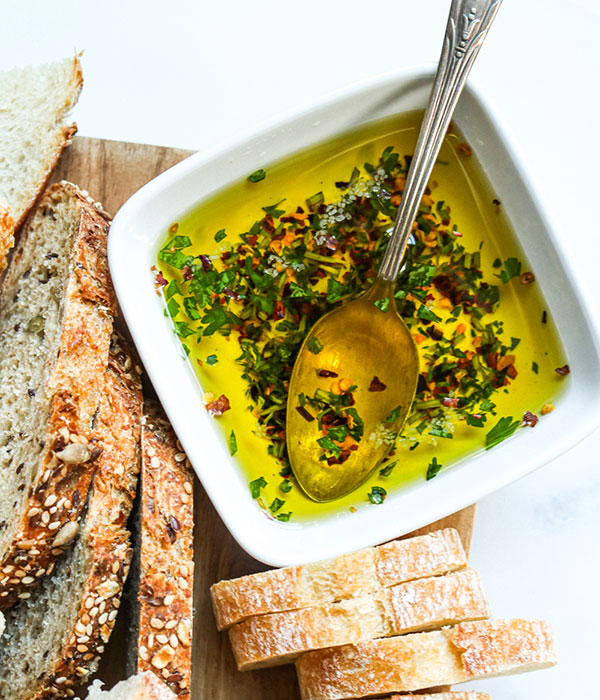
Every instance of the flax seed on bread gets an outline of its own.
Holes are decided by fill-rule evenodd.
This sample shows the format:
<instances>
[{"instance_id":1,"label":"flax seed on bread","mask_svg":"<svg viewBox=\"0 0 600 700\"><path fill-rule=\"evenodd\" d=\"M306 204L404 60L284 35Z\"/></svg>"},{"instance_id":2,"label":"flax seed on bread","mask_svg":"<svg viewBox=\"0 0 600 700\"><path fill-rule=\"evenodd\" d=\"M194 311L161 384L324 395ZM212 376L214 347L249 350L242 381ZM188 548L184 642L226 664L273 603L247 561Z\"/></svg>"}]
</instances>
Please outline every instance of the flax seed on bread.
<instances>
[{"instance_id":1,"label":"flax seed on bread","mask_svg":"<svg viewBox=\"0 0 600 700\"><path fill-rule=\"evenodd\" d=\"M396 540L383 545L340 556L335 559L268 571L214 584L211 588L212 602L219 629L223 629L252 616L303 608L371 593L402 582L462 569L468 562L457 531L449 528L405 540Z\"/></svg>"},{"instance_id":2,"label":"flax seed on bread","mask_svg":"<svg viewBox=\"0 0 600 700\"><path fill-rule=\"evenodd\" d=\"M142 429L142 465L140 487L140 507L137 520L136 557L132 571L136 590L133 614L133 638L130 645L129 673L152 671L167 684L176 697L188 699L190 691L194 568L193 555L193 476L190 465L178 442L176 435L157 402L146 401Z\"/></svg>"},{"instance_id":3,"label":"flax seed on bread","mask_svg":"<svg viewBox=\"0 0 600 700\"><path fill-rule=\"evenodd\" d=\"M460 623L454 627L442 630L374 640L362 643L307 653L298 659L296 666L303 700L341 700L410 691L463 682L478 678L524 672L548 667L556 664L556 655L550 626L546 622L511 619Z\"/></svg>"},{"instance_id":4,"label":"flax seed on bread","mask_svg":"<svg viewBox=\"0 0 600 700\"><path fill-rule=\"evenodd\" d=\"M78 56L40 66L30 66L0 73L0 273L5 269L7 253L14 243L14 233L21 223L43 189L60 155L76 131L75 124L65 125L65 119L76 102L82 87L81 67Z\"/></svg>"},{"instance_id":5,"label":"flax seed on bread","mask_svg":"<svg viewBox=\"0 0 600 700\"><path fill-rule=\"evenodd\" d=\"M229 634L238 669L245 670L288 663L307 651L355 643L372 639L432 629L468 620L478 620L488 617L489 612L479 576L475 571L469 569L441 576L419 579L380 590L373 594L355 597L334 603L250 618L230 628Z\"/></svg>"},{"instance_id":6,"label":"flax seed on bread","mask_svg":"<svg viewBox=\"0 0 600 700\"><path fill-rule=\"evenodd\" d=\"M0 482L0 608L13 604L18 596L26 597L29 590L46 574L57 556L61 554L77 529L77 524L102 447L93 425L103 389L115 308L106 255L108 217L72 184L60 183L49 188L21 234L19 245L0 289L0 342L4 351L0 354L0 465L3 476Z\"/></svg>"},{"instance_id":7,"label":"flax seed on bread","mask_svg":"<svg viewBox=\"0 0 600 700\"><path fill-rule=\"evenodd\" d=\"M0 646L0 700L44 700L57 697L73 697L75 688L89 678L110 635L120 604L121 590L128 571L132 552L126 521L133 501L139 468L139 446L141 415L141 388L137 374L131 371L131 360L122 340L115 336L108 367L104 375L104 390L95 425L104 445L79 533L67 552L58 561L51 576L45 576L37 587L27 593L27 597L6 611L7 630Z\"/></svg>"}]
</instances>

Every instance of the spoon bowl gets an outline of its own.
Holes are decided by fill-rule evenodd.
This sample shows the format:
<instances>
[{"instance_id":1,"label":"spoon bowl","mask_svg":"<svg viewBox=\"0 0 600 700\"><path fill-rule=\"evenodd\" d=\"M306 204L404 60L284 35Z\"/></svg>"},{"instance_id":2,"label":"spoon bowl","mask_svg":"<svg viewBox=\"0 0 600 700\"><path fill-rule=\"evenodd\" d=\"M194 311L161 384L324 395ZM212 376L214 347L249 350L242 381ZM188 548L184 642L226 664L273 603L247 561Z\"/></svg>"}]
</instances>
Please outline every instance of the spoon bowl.
<instances>
[{"instance_id":1,"label":"spoon bowl","mask_svg":"<svg viewBox=\"0 0 600 700\"><path fill-rule=\"evenodd\" d=\"M378 280L367 292L355 300L330 312L319 320L305 339L298 356L291 379L287 405L288 452L298 483L311 498L321 502L330 501L344 496L359 486L388 453L404 423L414 397L418 377L419 359L412 335L395 308L392 285ZM318 391L335 394L348 384L357 388L352 391L353 407L363 423L363 433L356 449L341 464L329 463L323 458L324 450L317 441L325 432L318 427L318 413L308 402L301 406L302 396L313 397ZM387 300L380 306L387 307L385 311L374 304L379 300Z\"/></svg>"}]
</instances>

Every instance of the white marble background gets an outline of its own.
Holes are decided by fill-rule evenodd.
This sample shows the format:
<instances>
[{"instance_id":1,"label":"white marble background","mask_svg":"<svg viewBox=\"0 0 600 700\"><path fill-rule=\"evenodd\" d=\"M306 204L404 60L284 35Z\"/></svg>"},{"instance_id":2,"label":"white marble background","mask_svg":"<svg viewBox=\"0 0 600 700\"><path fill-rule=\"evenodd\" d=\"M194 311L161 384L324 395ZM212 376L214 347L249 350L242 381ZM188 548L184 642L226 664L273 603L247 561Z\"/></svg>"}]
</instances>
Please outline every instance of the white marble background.
<instances>
[{"instance_id":1,"label":"white marble background","mask_svg":"<svg viewBox=\"0 0 600 700\"><path fill-rule=\"evenodd\" d=\"M74 115L82 135L200 149L358 80L403 66L436 62L447 13L448 0L305 0L295 3L277 1L111 0L90 3L83 0L1 0L0 68L61 57L83 49L85 88ZM498 700L562 700L574 690L579 697L600 697L597 675L600 656L600 560L600 431L573 450L532 475L480 502L471 562L481 572L496 616L542 616L554 623L561 663L553 670L475 684ZM570 247L569 257L590 302L590 312L600 326L598 298L599 206L600 3L596 0L505 0L472 74L497 107L531 169L562 238Z\"/></svg>"}]
</instances>

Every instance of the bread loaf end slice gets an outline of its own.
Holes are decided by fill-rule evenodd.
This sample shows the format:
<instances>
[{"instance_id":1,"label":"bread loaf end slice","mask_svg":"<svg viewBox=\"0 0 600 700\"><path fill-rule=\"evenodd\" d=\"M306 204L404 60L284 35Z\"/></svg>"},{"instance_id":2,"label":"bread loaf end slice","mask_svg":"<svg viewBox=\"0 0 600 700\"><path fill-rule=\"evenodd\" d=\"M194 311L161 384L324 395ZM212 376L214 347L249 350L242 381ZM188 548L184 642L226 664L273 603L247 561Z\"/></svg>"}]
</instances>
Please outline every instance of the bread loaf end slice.
<instances>
[{"instance_id":1,"label":"bread loaf end slice","mask_svg":"<svg viewBox=\"0 0 600 700\"><path fill-rule=\"evenodd\" d=\"M120 606L121 591L128 572L132 551L129 534L125 526L135 493L139 462L139 446L141 415L141 387L122 340L115 338L108 368L105 373L104 392L96 423L104 445L79 533L76 522L71 524L74 540L68 550L58 561L51 576L47 576L17 604L6 611L6 632L0 645L0 700L43 700L56 697L73 697L77 688L88 680L109 637Z\"/></svg>"},{"instance_id":2,"label":"bread loaf end slice","mask_svg":"<svg viewBox=\"0 0 600 700\"><path fill-rule=\"evenodd\" d=\"M106 214L71 183L60 183L49 188L28 222L0 290L0 405L0 568L0 608L12 605L19 596L26 599L28 591L47 573L53 562L65 549L85 503L89 486L103 446L93 426L102 391L116 306L109 277L106 249L109 222Z\"/></svg>"},{"instance_id":3,"label":"bread loaf end slice","mask_svg":"<svg viewBox=\"0 0 600 700\"><path fill-rule=\"evenodd\" d=\"M79 56L39 66L29 66L0 73L0 273L6 267L6 255L14 242L14 232L20 225L42 191L62 151L70 142L76 130L75 124L66 124L65 120L78 99L83 83Z\"/></svg>"}]
</instances>

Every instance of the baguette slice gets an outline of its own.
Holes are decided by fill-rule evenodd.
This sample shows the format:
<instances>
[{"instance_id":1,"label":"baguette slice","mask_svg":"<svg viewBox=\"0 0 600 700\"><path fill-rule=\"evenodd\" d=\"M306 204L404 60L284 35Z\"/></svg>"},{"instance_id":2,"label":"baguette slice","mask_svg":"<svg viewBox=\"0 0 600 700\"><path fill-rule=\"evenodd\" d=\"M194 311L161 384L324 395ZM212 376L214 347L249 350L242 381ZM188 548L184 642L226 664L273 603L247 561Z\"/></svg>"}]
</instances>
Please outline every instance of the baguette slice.
<instances>
[{"instance_id":1,"label":"baguette slice","mask_svg":"<svg viewBox=\"0 0 600 700\"><path fill-rule=\"evenodd\" d=\"M128 672L151 671L158 675L178 698L189 697L191 680L191 652L193 605L193 477L189 463L178 442L175 434L157 402L147 401L142 428L142 459L140 511L138 515L138 538L136 557L133 568L133 584L137 583L133 615L134 626L128 666Z\"/></svg>"},{"instance_id":2,"label":"baguette slice","mask_svg":"<svg viewBox=\"0 0 600 700\"><path fill-rule=\"evenodd\" d=\"M479 576L474 570L468 569L443 576L419 579L381 590L374 594L348 599L335 603L251 618L230 628L229 634L238 669L247 670L291 662L304 652L385 637L432 629L468 620L479 620L489 617L489 611Z\"/></svg>"},{"instance_id":3,"label":"baguette slice","mask_svg":"<svg viewBox=\"0 0 600 700\"><path fill-rule=\"evenodd\" d=\"M101 689L102 683L97 679L90 688L87 700L175 700L176 696L172 692L153 672L146 671L119 683L109 691L104 691Z\"/></svg>"},{"instance_id":4,"label":"baguette slice","mask_svg":"<svg viewBox=\"0 0 600 700\"><path fill-rule=\"evenodd\" d=\"M102 447L93 425L103 388L115 308L106 255L108 217L72 184L63 183L50 187L23 232L20 243L0 290L0 405L0 607L7 607L29 591L45 574L57 556L62 553L80 515Z\"/></svg>"},{"instance_id":5,"label":"baguette slice","mask_svg":"<svg viewBox=\"0 0 600 700\"><path fill-rule=\"evenodd\" d=\"M409 691L463 682L478 678L530 671L548 667L556 664L556 655L550 626L546 622L511 619L461 623L452 628L431 632L381 639L304 654L296 663L301 693L303 700L338 700Z\"/></svg>"},{"instance_id":6,"label":"baguette slice","mask_svg":"<svg viewBox=\"0 0 600 700\"><path fill-rule=\"evenodd\" d=\"M457 531L450 528L404 540L396 540L377 547L368 548L330 560L268 571L214 584L211 588L212 602L219 630L253 616L298 609L367 594L407 581L445 573L464 568L468 562Z\"/></svg>"},{"instance_id":7,"label":"baguette slice","mask_svg":"<svg viewBox=\"0 0 600 700\"><path fill-rule=\"evenodd\" d=\"M79 57L70 58L40 66L19 68L0 74L0 273L6 266L6 256L14 241L14 232L23 221L44 187L62 151L70 142L76 130L75 124L66 125L65 120L78 98L82 87L82 77Z\"/></svg>"},{"instance_id":8,"label":"baguette slice","mask_svg":"<svg viewBox=\"0 0 600 700\"><path fill-rule=\"evenodd\" d=\"M115 338L109 367L105 373L104 395L97 417L97 429L102 435L104 448L97 470L79 535L69 550L57 563L52 576L48 576L21 601L6 612L7 628L0 649L0 700L40 700L52 697L73 697L75 687L87 680L108 640L118 611L123 583L127 575L132 553L129 534L125 525L133 501L139 468L139 445L141 414L141 389L137 374L128 372L131 361L120 340ZM73 523L71 535L76 535L77 526Z\"/></svg>"}]
</instances>

